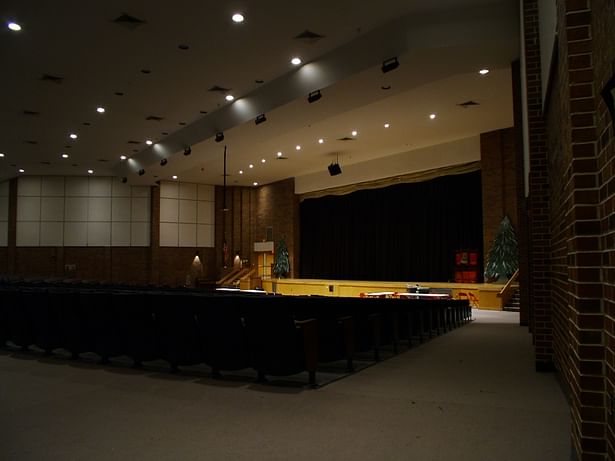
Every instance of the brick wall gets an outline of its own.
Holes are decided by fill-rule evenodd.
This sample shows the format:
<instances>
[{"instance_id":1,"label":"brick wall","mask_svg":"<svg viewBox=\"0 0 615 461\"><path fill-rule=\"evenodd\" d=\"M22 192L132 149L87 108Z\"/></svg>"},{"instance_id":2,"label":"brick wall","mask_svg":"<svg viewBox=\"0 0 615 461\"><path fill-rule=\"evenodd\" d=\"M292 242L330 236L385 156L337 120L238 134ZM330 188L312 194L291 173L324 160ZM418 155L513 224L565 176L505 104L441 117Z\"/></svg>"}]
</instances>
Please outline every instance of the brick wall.
<instances>
[{"instance_id":1,"label":"brick wall","mask_svg":"<svg viewBox=\"0 0 615 461\"><path fill-rule=\"evenodd\" d=\"M290 277L298 277L299 258L299 201L294 192L294 179L291 178L261 187L257 190L256 195L254 218L254 236L257 241L264 240L267 233L267 228L271 228L276 250L280 239L284 238L288 248L291 271Z\"/></svg>"},{"instance_id":2,"label":"brick wall","mask_svg":"<svg viewBox=\"0 0 615 461\"><path fill-rule=\"evenodd\" d=\"M216 226L216 262L217 267L223 270L222 253L223 241L226 241L229 249L229 259L226 263L227 267L232 265L232 258L237 250L243 259L248 259L250 265L256 265L258 256L253 252L253 243L266 240L268 229L271 228L272 238L276 246L281 238L285 238L289 253L289 257L291 264L291 277L298 277L299 232L299 203L294 191L294 179L291 178L256 188L234 187L226 187L226 204L229 211L223 212L224 191L222 187L216 187L216 222L221 224Z\"/></svg>"},{"instance_id":3,"label":"brick wall","mask_svg":"<svg viewBox=\"0 0 615 461\"><path fill-rule=\"evenodd\" d=\"M536 1L524 1L527 55L528 100L530 107L531 173L530 197L531 231L532 296L541 298L534 303L536 356L538 361L545 357L547 333L552 332L553 360L559 372L571 405L573 448L578 459L587 460L615 459L615 423L613 412L615 389L615 231L615 170L612 122L599 93L615 70L615 6L612 0L557 0L558 26L557 63L550 84L549 98L545 107L548 153L546 159L541 156L545 132L534 102L539 98L533 87L538 80L534 60L536 49ZM535 216L542 217L545 211L549 213L548 234L536 232ZM543 294L547 294L549 307L541 305ZM544 285L541 278L546 274L551 285ZM537 263L545 269L537 271Z\"/></svg>"},{"instance_id":4,"label":"brick wall","mask_svg":"<svg viewBox=\"0 0 615 461\"><path fill-rule=\"evenodd\" d=\"M515 230L518 231L517 200L517 168L516 133L514 127L481 134L480 138L481 150L481 173L483 198L483 258L486 266L488 254L504 216L509 216Z\"/></svg>"},{"instance_id":5,"label":"brick wall","mask_svg":"<svg viewBox=\"0 0 615 461\"><path fill-rule=\"evenodd\" d=\"M615 393L615 153L613 124L605 104L599 95L605 84L615 72L615 2L604 0L591 2L593 12L591 20L593 51L591 63L593 67L593 93L596 97L595 104L596 111L594 115L596 131L596 176L598 191L598 219L601 256L601 278L603 282L602 303L602 310L604 317L603 341L606 346L604 357L604 369L606 378L607 406L612 406ZM612 412L606 412L607 426L606 436L607 440L607 451L609 459L615 459L615 417ZM579 53L588 48L581 48L581 42Z\"/></svg>"},{"instance_id":6,"label":"brick wall","mask_svg":"<svg viewBox=\"0 0 615 461\"><path fill-rule=\"evenodd\" d=\"M547 140L545 122L542 112L541 70L538 23L538 0L523 0L523 21L525 34L523 38L525 46L527 100L528 115L530 169L529 180L528 218L530 291L531 329L534 336L536 368L542 370L550 369L553 364L553 328L550 298L550 273L549 182L547 158Z\"/></svg>"}]
</instances>

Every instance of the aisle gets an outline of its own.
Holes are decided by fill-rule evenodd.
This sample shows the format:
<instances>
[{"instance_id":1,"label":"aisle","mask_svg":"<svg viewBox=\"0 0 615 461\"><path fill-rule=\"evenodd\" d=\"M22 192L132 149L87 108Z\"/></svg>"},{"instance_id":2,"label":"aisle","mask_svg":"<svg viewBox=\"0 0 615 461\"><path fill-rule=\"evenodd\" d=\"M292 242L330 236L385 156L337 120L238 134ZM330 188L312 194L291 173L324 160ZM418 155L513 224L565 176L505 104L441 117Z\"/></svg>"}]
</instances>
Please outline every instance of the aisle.
<instances>
[{"instance_id":1,"label":"aisle","mask_svg":"<svg viewBox=\"0 0 615 461\"><path fill-rule=\"evenodd\" d=\"M344 379L315 390L266 386L244 381L215 381L208 378L138 371L44 358L39 356L0 353L0 459L7 460L298 460L497 460L552 461L569 459L569 410L553 374L535 374L528 330L515 325L518 313L475 312L477 321Z\"/></svg>"}]
</instances>

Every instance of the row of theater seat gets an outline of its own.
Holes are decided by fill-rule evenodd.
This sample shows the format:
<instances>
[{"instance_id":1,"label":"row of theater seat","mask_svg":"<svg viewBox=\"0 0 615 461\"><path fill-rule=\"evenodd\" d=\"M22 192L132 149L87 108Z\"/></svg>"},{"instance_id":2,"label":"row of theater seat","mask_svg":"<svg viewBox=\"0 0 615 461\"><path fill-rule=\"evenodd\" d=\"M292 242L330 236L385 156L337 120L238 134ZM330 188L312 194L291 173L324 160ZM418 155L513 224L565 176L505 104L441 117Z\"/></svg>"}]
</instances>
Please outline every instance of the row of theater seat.
<instances>
[{"instance_id":1,"label":"row of theater seat","mask_svg":"<svg viewBox=\"0 0 615 461\"><path fill-rule=\"evenodd\" d=\"M440 301L278 296L204 293L186 290L126 289L75 284L6 281L0 284L0 347L10 343L25 349L35 345L50 355L57 349L67 350L77 359L81 353L90 352L98 354L104 364L115 357L129 356L137 367L150 360L165 359L175 371L182 365L207 364L216 377L224 370L255 369L259 379L264 380L267 375L278 376L308 371L310 384L315 385L318 363L345 360L348 370L353 370L353 358L356 352L372 350L376 361L382 345L391 345L396 353L400 337L412 345L413 339L420 341L470 321L471 312L467 301L444 300Z\"/></svg>"}]
</instances>

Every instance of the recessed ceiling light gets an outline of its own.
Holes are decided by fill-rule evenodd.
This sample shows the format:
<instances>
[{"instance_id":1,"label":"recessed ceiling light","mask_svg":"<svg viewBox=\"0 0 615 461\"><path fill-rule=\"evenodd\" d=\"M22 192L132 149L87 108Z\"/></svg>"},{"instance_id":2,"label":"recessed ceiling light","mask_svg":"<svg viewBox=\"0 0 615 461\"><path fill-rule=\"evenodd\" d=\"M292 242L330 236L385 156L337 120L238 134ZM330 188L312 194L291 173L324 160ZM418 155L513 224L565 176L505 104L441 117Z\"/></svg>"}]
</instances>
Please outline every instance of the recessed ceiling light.
<instances>
[{"instance_id":1,"label":"recessed ceiling light","mask_svg":"<svg viewBox=\"0 0 615 461\"><path fill-rule=\"evenodd\" d=\"M253 182L254 187L255 186L258 186L258 182Z\"/></svg>"},{"instance_id":2,"label":"recessed ceiling light","mask_svg":"<svg viewBox=\"0 0 615 461\"><path fill-rule=\"evenodd\" d=\"M72 139L77 139L78 137L78 135L74 133L71 133L70 135L69 133L69 137Z\"/></svg>"},{"instance_id":3,"label":"recessed ceiling light","mask_svg":"<svg viewBox=\"0 0 615 461\"><path fill-rule=\"evenodd\" d=\"M242 175L243 174L243 170L239 170L239 174Z\"/></svg>"},{"instance_id":4,"label":"recessed ceiling light","mask_svg":"<svg viewBox=\"0 0 615 461\"><path fill-rule=\"evenodd\" d=\"M318 141L319 144L323 144L324 143L324 139L320 138Z\"/></svg>"},{"instance_id":5,"label":"recessed ceiling light","mask_svg":"<svg viewBox=\"0 0 615 461\"><path fill-rule=\"evenodd\" d=\"M294 57L291 59L291 63L294 65L299 65L303 62L302 61L299 57Z\"/></svg>"},{"instance_id":6,"label":"recessed ceiling light","mask_svg":"<svg viewBox=\"0 0 615 461\"><path fill-rule=\"evenodd\" d=\"M177 180L178 178L178 176L177 175L173 175L172 178L172 179Z\"/></svg>"},{"instance_id":7,"label":"recessed ceiling light","mask_svg":"<svg viewBox=\"0 0 615 461\"><path fill-rule=\"evenodd\" d=\"M65 153L64 153L60 156L64 159L70 158L69 157L69 155Z\"/></svg>"},{"instance_id":8,"label":"recessed ceiling light","mask_svg":"<svg viewBox=\"0 0 615 461\"><path fill-rule=\"evenodd\" d=\"M105 113L105 108L103 107L97 107L96 111L99 113Z\"/></svg>"},{"instance_id":9,"label":"recessed ceiling light","mask_svg":"<svg viewBox=\"0 0 615 461\"><path fill-rule=\"evenodd\" d=\"M429 118L432 120L436 118L437 117L435 113L433 113L429 115Z\"/></svg>"},{"instance_id":10,"label":"recessed ceiling light","mask_svg":"<svg viewBox=\"0 0 615 461\"><path fill-rule=\"evenodd\" d=\"M253 164L249 164L249 168L251 169L255 166Z\"/></svg>"},{"instance_id":11,"label":"recessed ceiling light","mask_svg":"<svg viewBox=\"0 0 615 461\"><path fill-rule=\"evenodd\" d=\"M233 95L228 94L228 95L225 96L225 99L230 102L231 101L233 101L235 99Z\"/></svg>"},{"instance_id":12,"label":"recessed ceiling light","mask_svg":"<svg viewBox=\"0 0 615 461\"><path fill-rule=\"evenodd\" d=\"M484 68L484 69L479 70L479 74L481 75L485 75L489 73L490 72L489 69Z\"/></svg>"},{"instance_id":13,"label":"recessed ceiling light","mask_svg":"<svg viewBox=\"0 0 615 461\"><path fill-rule=\"evenodd\" d=\"M5 154L4 153L0 153L0 158L6 157L5 156Z\"/></svg>"},{"instance_id":14,"label":"recessed ceiling light","mask_svg":"<svg viewBox=\"0 0 615 461\"><path fill-rule=\"evenodd\" d=\"M153 143L154 142L150 140L146 140L146 144L151 146Z\"/></svg>"},{"instance_id":15,"label":"recessed ceiling light","mask_svg":"<svg viewBox=\"0 0 615 461\"><path fill-rule=\"evenodd\" d=\"M263 158L261 161L262 163L266 163L266 159Z\"/></svg>"},{"instance_id":16,"label":"recessed ceiling light","mask_svg":"<svg viewBox=\"0 0 615 461\"><path fill-rule=\"evenodd\" d=\"M89 169L87 170L88 174L92 174L95 172L91 169Z\"/></svg>"},{"instance_id":17,"label":"recessed ceiling light","mask_svg":"<svg viewBox=\"0 0 615 461\"><path fill-rule=\"evenodd\" d=\"M127 158L127 156L123 155L121 155L120 158L122 160L126 160Z\"/></svg>"},{"instance_id":18,"label":"recessed ceiling light","mask_svg":"<svg viewBox=\"0 0 615 461\"><path fill-rule=\"evenodd\" d=\"M384 128L389 128L390 126L390 124L389 123L385 123L384 126Z\"/></svg>"},{"instance_id":19,"label":"recessed ceiling light","mask_svg":"<svg viewBox=\"0 0 615 461\"><path fill-rule=\"evenodd\" d=\"M8 28L13 31L19 31L22 29L20 25L14 22L9 22L7 25Z\"/></svg>"},{"instance_id":20,"label":"recessed ceiling light","mask_svg":"<svg viewBox=\"0 0 615 461\"><path fill-rule=\"evenodd\" d=\"M283 153L281 152L277 152L277 157L282 157L283 155Z\"/></svg>"},{"instance_id":21,"label":"recessed ceiling light","mask_svg":"<svg viewBox=\"0 0 615 461\"><path fill-rule=\"evenodd\" d=\"M241 23L244 21L244 17L243 14L239 13L235 13L232 17L233 22L237 23Z\"/></svg>"},{"instance_id":22,"label":"recessed ceiling light","mask_svg":"<svg viewBox=\"0 0 615 461\"><path fill-rule=\"evenodd\" d=\"M23 173L26 171L22 168L21 167L18 171L20 172L18 173Z\"/></svg>"},{"instance_id":23,"label":"recessed ceiling light","mask_svg":"<svg viewBox=\"0 0 615 461\"><path fill-rule=\"evenodd\" d=\"M353 136L357 136L358 132L355 130L353 130L351 134Z\"/></svg>"},{"instance_id":24,"label":"recessed ceiling light","mask_svg":"<svg viewBox=\"0 0 615 461\"><path fill-rule=\"evenodd\" d=\"M301 150L301 146L299 145L297 145L296 148L297 151Z\"/></svg>"}]
</instances>

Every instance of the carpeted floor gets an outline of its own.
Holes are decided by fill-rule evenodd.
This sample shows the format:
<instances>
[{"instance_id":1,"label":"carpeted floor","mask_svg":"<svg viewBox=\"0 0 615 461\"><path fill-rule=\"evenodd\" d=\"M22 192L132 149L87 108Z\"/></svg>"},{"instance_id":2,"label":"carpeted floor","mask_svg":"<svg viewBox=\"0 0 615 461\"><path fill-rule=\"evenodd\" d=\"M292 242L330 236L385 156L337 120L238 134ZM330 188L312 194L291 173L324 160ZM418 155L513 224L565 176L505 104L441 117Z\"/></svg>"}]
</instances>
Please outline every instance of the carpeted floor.
<instances>
[{"instance_id":1,"label":"carpeted floor","mask_svg":"<svg viewBox=\"0 0 615 461\"><path fill-rule=\"evenodd\" d=\"M331 460L494 460L553 461L570 459L570 422L568 406L553 374L536 374L528 330L518 326L518 313L474 311L476 321L412 349L342 379L333 380L313 391L290 380L284 385L261 385L242 374L223 380L212 380L202 373L175 375L154 371L137 371L124 366L102 367L86 361L75 362L33 354L0 352L0 460Z\"/></svg>"}]
</instances>

